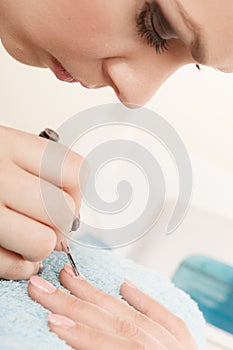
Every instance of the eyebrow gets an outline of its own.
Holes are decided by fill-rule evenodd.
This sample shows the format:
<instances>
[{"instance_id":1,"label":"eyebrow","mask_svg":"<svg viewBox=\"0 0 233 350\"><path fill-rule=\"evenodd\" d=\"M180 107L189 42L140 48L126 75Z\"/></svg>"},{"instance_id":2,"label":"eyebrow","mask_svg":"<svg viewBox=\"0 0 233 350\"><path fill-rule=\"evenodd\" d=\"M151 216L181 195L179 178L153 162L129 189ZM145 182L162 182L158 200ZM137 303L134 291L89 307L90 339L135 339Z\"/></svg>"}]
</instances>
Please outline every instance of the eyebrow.
<instances>
[{"instance_id":1,"label":"eyebrow","mask_svg":"<svg viewBox=\"0 0 233 350\"><path fill-rule=\"evenodd\" d=\"M192 20L186 11L180 3L176 0L174 0L175 4L181 16L184 23L189 30L191 30L194 36L193 40L190 46L190 50L193 57L198 63L200 63L204 64L206 61L206 51L201 39L202 37L202 31L200 27L195 23Z\"/></svg>"}]
</instances>

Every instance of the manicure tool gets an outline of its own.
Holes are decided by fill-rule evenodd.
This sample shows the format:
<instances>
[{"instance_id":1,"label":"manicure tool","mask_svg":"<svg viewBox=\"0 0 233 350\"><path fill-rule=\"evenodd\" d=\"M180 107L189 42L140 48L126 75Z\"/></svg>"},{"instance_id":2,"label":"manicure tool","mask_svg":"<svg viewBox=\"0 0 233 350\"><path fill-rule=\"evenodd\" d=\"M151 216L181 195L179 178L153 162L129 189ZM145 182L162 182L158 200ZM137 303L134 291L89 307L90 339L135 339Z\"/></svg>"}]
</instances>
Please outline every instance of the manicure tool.
<instances>
[{"instance_id":1,"label":"manicure tool","mask_svg":"<svg viewBox=\"0 0 233 350\"><path fill-rule=\"evenodd\" d=\"M66 253L67 256L72 267L73 271L76 276L80 275L73 258L71 254L71 251L69 246L67 242L65 241L61 241L62 250ZM59 140L59 136L54 130L47 128L39 134L39 136L50 140L56 142L60 141Z\"/></svg>"}]
</instances>

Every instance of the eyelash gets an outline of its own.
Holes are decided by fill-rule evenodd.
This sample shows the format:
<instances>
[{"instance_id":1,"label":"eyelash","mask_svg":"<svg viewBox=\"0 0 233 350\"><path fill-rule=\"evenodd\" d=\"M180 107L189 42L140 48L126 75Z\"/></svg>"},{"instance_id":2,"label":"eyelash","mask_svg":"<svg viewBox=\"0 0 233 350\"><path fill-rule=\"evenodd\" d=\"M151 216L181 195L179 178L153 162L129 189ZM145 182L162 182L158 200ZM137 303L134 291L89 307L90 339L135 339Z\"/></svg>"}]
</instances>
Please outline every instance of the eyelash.
<instances>
[{"instance_id":1,"label":"eyelash","mask_svg":"<svg viewBox=\"0 0 233 350\"><path fill-rule=\"evenodd\" d=\"M168 42L160 36L154 27L153 22L152 13L150 5L148 2L146 2L143 9L139 15L137 19L137 29L139 34L142 38L146 38L148 44L156 50L157 54L161 54L166 51L168 50Z\"/></svg>"}]
</instances>

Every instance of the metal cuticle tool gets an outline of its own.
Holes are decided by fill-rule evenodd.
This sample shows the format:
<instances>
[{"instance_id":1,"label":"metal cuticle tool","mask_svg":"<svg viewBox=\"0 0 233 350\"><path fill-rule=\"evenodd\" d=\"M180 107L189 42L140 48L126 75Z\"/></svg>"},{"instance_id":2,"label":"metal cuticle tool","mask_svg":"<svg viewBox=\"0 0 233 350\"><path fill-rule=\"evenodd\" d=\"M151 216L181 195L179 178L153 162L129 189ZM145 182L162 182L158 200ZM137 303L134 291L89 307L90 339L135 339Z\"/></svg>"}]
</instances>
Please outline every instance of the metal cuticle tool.
<instances>
[{"instance_id":1,"label":"metal cuticle tool","mask_svg":"<svg viewBox=\"0 0 233 350\"><path fill-rule=\"evenodd\" d=\"M75 275L78 276L80 275L73 258L71 254L71 251L69 246L65 239L64 241L61 241L62 251L64 251L66 253L73 270ZM47 128L39 134L40 137L45 138L52 141L57 142L59 141L59 136L54 130ZM73 227L74 225L76 230L79 226L80 222L80 216L78 216L73 224Z\"/></svg>"},{"instance_id":2,"label":"metal cuticle tool","mask_svg":"<svg viewBox=\"0 0 233 350\"><path fill-rule=\"evenodd\" d=\"M61 241L62 250L66 253L67 256L72 267L73 271L75 275L75 276L79 276L80 274L77 268L73 258L71 254L69 245L67 244L63 241Z\"/></svg>"}]
</instances>

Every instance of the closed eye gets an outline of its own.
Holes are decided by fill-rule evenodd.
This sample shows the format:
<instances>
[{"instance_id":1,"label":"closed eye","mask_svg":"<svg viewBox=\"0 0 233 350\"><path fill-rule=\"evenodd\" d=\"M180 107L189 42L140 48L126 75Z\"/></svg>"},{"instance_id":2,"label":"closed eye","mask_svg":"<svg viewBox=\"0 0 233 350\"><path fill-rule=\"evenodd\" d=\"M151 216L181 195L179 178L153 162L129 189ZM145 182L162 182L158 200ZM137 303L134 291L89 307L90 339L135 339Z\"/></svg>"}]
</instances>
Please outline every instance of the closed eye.
<instances>
[{"instance_id":1,"label":"closed eye","mask_svg":"<svg viewBox=\"0 0 233 350\"><path fill-rule=\"evenodd\" d=\"M178 37L174 30L165 17L157 1L153 0L155 1L147 2L144 5L141 11L138 16L137 20L137 24L138 32L141 37L145 37L149 45L154 47L157 53L161 53L168 49L168 40L173 39L177 39Z\"/></svg>"},{"instance_id":2,"label":"closed eye","mask_svg":"<svg viewBox=\"0 0 233 350\"><path fill-rule=\"evenodd\" d=\"M146 2L139 14L137 18L136 25L137 23L137 31L140 37L145 38L147 42L148 45L154 48L158 54L160 54L168 49L167 40L162 38L156 29L154 23L154 11L152 11L151 3L147 2Z\"/></svg>"}]
</instances>

